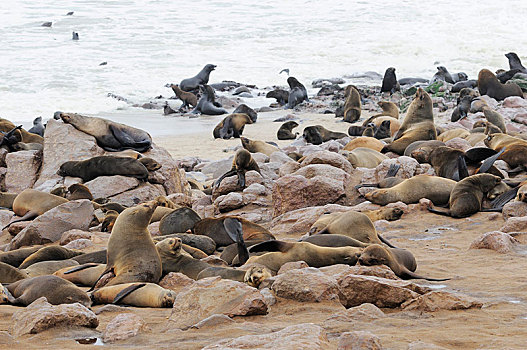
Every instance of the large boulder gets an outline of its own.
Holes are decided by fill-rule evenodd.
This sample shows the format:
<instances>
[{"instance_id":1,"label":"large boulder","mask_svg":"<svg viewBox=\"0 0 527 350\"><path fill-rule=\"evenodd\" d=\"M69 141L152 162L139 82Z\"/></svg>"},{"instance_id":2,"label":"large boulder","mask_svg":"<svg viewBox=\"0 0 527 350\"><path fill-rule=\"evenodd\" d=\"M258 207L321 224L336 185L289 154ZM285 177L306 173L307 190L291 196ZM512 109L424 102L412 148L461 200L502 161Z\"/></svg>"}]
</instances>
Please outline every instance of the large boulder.
<instances>
[{"instance_id":1,"label":"large boulder","mask_svg":"<svg viewBox=\"0 0 527 350\"><path fill-rule=\"evenodd\" d=\"M238 282L214 277L216 278L207 278L196 282L188 288L179 293L174 304L169 321L171 326L181 329L187 329L202 320L214 314L223 314L230 317L239 316L262 315L267 314L268 310L268 306L262 294L256 289L245 284Z\"/></svg>"},{"instance_id":2,"label":"large boulder","mask_svg":"<svg viewBox=\"0 0 527 350\"><path fill-rule=\"evenodd\" d=\"M153 200L159 196L165 196L166 194L164 187L158 184L153 184L146 182L139 185L139 186L130 190L116 195L109 198L112 202L117 202L125 206L130 207L148 201Z\"/></svg>"},{"instance_id":3,"label":"large boulder","mask_svg":"<svg viewBox=\"0 0 527 350\"><path fill-rule=\"evenodd\" d=\"M301 163L302 167L312 164L325 164L333 166L341 169L350 174L353 170L351 163L343 156L337 153L328 151L318 151L307 155Z\"/></svg>"},{"instance_id":4,"label":"large boulder","mask_svg":"<svg viewBox=\"0 0 527 350\"><path fill-rule=\"evenodd\" d=\"M50 243L59 241L63 233L73 229L77 229L87 231L92 220L94 208L92 202L88 200L75 200L60 205L46 212L35 219L14 237L11 241L10 246L10 251L24 246Z\"/></svg>"},{"instance_id":5,"label":"large boulder","mask_svg":"<svg viewBox=\"0 0 527 350\"><path fill-rule=\"evenodd\" d=\"M527 216L527 203L526 203L522 201L510 201L509 203L505 204L502 210L503 217L507 220L513 217L518 217Z\"/></svg>"},{"instance_id":6,"label":"large boulder","mask_svg":"<svg viewBox=\"0 0 527 350\"><path fill-rule=\"evenodd\" d=\"M311 302L334 301L339 302L339 289L336 280L319 271L317 268L307 268L290 270L284 273L277 275L273 284L272 289L277 296L302 302Z\"/></svg>"},{"instance_id":7,"label":"large boulder","mask_svg":"<svg viewBox=\"0 0 527 350\"><path fill-rule=\"evenodd\" d=\"M93 198L108 198L117 195L135 188L139 186L141 182L137 178L129 177L119 175L117 176L102 176L85 183L84 185L89 189L93 196Z\"/></svg>"},{"instance_id":8,"label":"large boulder","mask_svg":"<svg viewBox=\"0 0 527 350\"><path fill-rule=\"evenodd\" d=\"M190 188L183 169L179 169L176 162L167 150L152 143L152 148L143 154L144 157L149 157L154 159L163 166L158 170L149 174L148 182L149 181L153 183L160 184L164 187L166 194L179 193L190 195Z\"/></svg>"},{"instance_id":9,"label":"large boulder","mask_svg":"<svg viewBox=\"0 0 527 350\"><path fill-rule=\"evenodd\" d=\"M431 291L412 300L409 300L401 305L402 308L406 310L412 310L430 312L441 310L455 310L475 308L482 308L483 303L473 298L464 295L440 291Z\"/></svg>"},{"instance_id":10,"label":"large boulder","mask_svg":"<svg viewBox=\"0 0 527 350\"><path fill-rule=\"evenodd\" d=\"M70 304L63 304L55 306L48 303L45 297L41 297L25 308L23 308L13 314L12 319L11 332L13 336L18 337L27 334L32 334L39 333L48 329L58 327L83 327L96 328L99 323L97 316L90 310L86 307L78 303Z\"/></svg>"},{"instance_id":11,"label":"large boulder","mask_svg":"<svg viewBox=\"0 0 527 350\"><path fill-rule=\"evenodd\" d=\"M12 152L6 155L7 172L5 176L5 190L8 192L19 193L25 189L32 187L37 179L42 160L42 151L32 150L26 151Z\"/></svg>"}]
</instances>

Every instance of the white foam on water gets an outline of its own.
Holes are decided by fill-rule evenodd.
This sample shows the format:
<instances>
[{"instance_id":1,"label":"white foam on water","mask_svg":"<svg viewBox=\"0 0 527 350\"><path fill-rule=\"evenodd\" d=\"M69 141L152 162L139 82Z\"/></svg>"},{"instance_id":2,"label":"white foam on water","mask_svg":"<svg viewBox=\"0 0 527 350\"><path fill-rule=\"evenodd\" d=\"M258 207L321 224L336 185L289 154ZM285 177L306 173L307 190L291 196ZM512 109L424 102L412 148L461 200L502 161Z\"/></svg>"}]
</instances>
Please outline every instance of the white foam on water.
<instances>
[{"instance_id":1,"label":"white foam on water","mask_svg":"<svg viewBox=\"0 0 527 350\"><path fill-rule=\"evenodd\" d=\"M338 77L356 72L376 71L382 74L387 67L396 67L398 78L413 76L431 78L438 64L445 65L451 72L464 71L473 79L482 67L493 69L509 67L504 53L514 51L527 61L527 38L524 34L526 10L523 1L506 0L498 2L491 0L469 1L409 1L389 0L381 2L349 0L306 1L302 0L239 1L225 0L162 1L158 0L118 0L108 1L80 0L73 2L54 0L42 1L11 0L0 2L0 117L27 122L40 115L49 119L56 110L92 114L108 112L127 114L131 108L124 102L106 96L110 92L140 103L158 95L171 96L172 92L165 85L195 75L207 62L219 66L211 75L211 82L230 80L255 84L261 87L286 84L286 76L277 73L285 67L306 86L316 78ZM80 41L72 41L72 31L79 32ZM45 21L53 21L51 29L40 25ZM65 16L68 11L75 11L74 16Z\"/></svg>"}]
</instances>

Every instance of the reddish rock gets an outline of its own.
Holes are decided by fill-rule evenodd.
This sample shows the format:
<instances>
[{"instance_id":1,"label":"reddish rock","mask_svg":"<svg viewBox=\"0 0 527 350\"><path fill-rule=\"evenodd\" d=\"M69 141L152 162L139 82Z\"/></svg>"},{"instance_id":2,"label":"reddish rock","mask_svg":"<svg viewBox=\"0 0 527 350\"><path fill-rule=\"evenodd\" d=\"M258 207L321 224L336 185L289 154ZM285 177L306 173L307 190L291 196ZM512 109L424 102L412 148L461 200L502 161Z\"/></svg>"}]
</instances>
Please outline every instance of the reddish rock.
<instances>
[{"instance_id":1,"label":"reddish rock","mask_svg":"<svg viewBox=\"0 0 527 350\"><path fill-rule=\"evenodd\" d=\"M141 182L137 178L123 176L117 175L119 176L101 176L88 182L84 184L89 189L93 196L93 198L108 198L122 193L138 187Z\"/></svg>"},{"instance_id":2,"label":"reddish rock","mask_svg":"<svg viewBox=\"0 0 527 350\"><path fill-rule=\"evenodd\" d=\"M337 350L379 350L383 349L379 338L373 334L369 332L365 331L354 331L352 332L346 332L341 335L338 343Z\"/></svg>"},{"instance_id":3,"label":"reddish rock","mask_svg":"<svg viewBox=\"0 0 527 350\"><path fill-rule=\"evenodd\" d=\"M76 229L72 229L67 231L62 234L60 241L60 245L65 245L75 240L80 239L91 239L93 233L86 231Z\"/></svg>"},{"instance_id":4,"label":"reddish rock","mask_svg":"<svg viewBox=\"0 0 527 350\"><path fill-rule=\"evenodd\" d=\"M181 273L171 272L164 276L159 283L160 286L166 289L169 289L177 293L178 293L194 283L194 280Z\"/></svg>"},{"instance_id":5,"label":"reddish rock","mask_svg":"<svg viewBox=\"0 0 527 350\"><path fill-rule=\"evenodd\" d=\"M358 321L365 322L370 322L377 319L386 317L383 311L374 305L369 303L365 303L358 306L347 309L336 313L330 316L325 322L333 321L342 322L354 322Z\"/></svg>"},{"instance_id":6,"label":"reddish rock","mask_svg":"<svg viewBox=\"0 0 527 350\"><path fill-rule=\"evenodd\" d=\"M225 315L221 314L213 314L192 326L189 328L198 329L214 327L221 325L233 323L234 321L233 319Z\"/></svg>"},{"instance_id":7,"label":"reddish rock","mask_svg":"<svg viewBox=\"0 0 527 350\"><path fill-rule=\"evenodd\" d=\"M514 246L520 243L519 241L509 235L509 234L497 231L488 232L477 238L472 242L469 249L488 249L493 250L500 253L507 253L511 252L514 248Z\"/></svg>"},{"instance_id":8,"label":"reddish rock","mask_svg":"<svg viewBox=\"0 0 527 350\"><path fill-rule=\"evenodd\" d=\"M219 212L227 212L241 207L244 205L244 201L243 197L240 193L236 192L232 192L226 195L218 197L214 204L216 208L217 208Z\"/></svg>"},{"instance_id":9,"label":"reddish rock","mask_svg":"<svg viewBox=\"0 0 527 350\"><path fill-rule=\"evenodd\" d=\"M295 261L293 262L289 262L282 265L277 273L277 275L279 275L287 272L291 270L307 268L308 266L309 268L308 264L303 261Z\"/></svg>"},{"instance_id":10,"label":"reddish rock","mask_svg":"<svg viewBox=\"0 0 527 350\"><path fill-rule=\"evenodd\" d=\"M5 190L8 192L19 193L28 188L32 188L32 187L37 179L42 160L42 151L31 150L29 151L21 151L8 153L6 157L7 170L5 178Z\"/></svg>"},{"instance_id":11,"label":"reddish rock","mask_svg":"<svg viewBox=\"0 0 527 350\"><path fill-rule=\"evenodd\" d=\"M473 298L464 295L451 293L442 291L431 291L412 300L409 300L401 305L402 308L406 310L412 310L430 312L441 310L457 310L475 308L482 308L483 303Z\"/></svg>"},{"instance_id":12,"label":"reddish rock","mask_svg":"<svg viewBox=\"0 0 527 350\"><path fill-rule=\"evenodd\" d=\"M124 313L118 315L109 322L104 332L103 337L103 341L106 343L112 343L120 340L124 340L129 338L134 337L141 331L146 329L147 327L144 319L137 315L132 313Z\"/></svg>"},{"instance_id":13,"label":"reddish rock","mask_svg":"<svg viewBox=\"0 0 527 350\"><path fill-rule=\"evenodd\" d=\"M320 268L320 271L328 275L333 277L338 280L348 275L352 275L373 276L382 278L396 280L400 280L393 272L390 268L384 265L369 266L365 266L357 265L353 266L338 264Z\"/></svg>"},{"instance_id":14,"label":"reddish rock","mask_svg":"<svg viewBox=\"0 0 527 350\"><path fill-rule=\"evenodd\" d=\"M508 233L509 232L522 232L527 231L527 216L523 216L525 217L513 217L509 218L505 224L500 230L502 232Z\"/></svg>"},{"instance_id":15,"label":"reddish rock","mask_svg":"<svg viewBox=\"0 0 527 350\"><path fill-rule=\"evenodd\" d=\"M317 268L302 268L288 271L282 274L277 275L271 289L279 297L304 302L339 301L339 289L336 280L319 271Z\"/></svg>"},{"instance_id":16,"label":"reddish rock","mask_svg":"<svg viewBox=\"0 0 527 350\"><path fill-rule=\"evenodd\" d=\"M507 220L511 218L512 217L520 217L527 216L527 204L526 202L518 201L511 201L504 205L504 206L502 210L502 213L505 220Z\"/></svg>"},{"instance_id":17,"label":"reddish rock","mask_svg":"<svg viewBox=\"0 0 527 350\"><path fill-rule=\"evenodd\" d=\"M512 97L507 97L503 102L503 107L506 108L527 108L527 101L521 97L517 96L510 96Z\"/></svg>"},{"instance_id":18,"label":"reddish rock","mask_svg":"<svg viewBox=\"0 0 527 350\"><path fill-rule=\"evenodd\" d=\"M151 149L143 153L144 157L152 158L162 165L162 167L154 172L149 172L148 181L152 183L161 184L164 189L164 193L168 194L179 193L190 195L190 186L187 180L183 169L178 168L177 163L167 150L153 143Z\"/></svg>"},{"instance_id":19,"label":"reddish rock","mask_svg":"<svg viewBox=\"0 0 527 350\"><path fill-rule=\"evenodd\" d=\"M343 156L337 153L328 151L320 151L309 154L300 164L303 167L312 164L326 164L335 167L339 168L348 173L351 173L353 170L351 163Z\"/></svg>"},{"instance_id":20,"label":"reddish rock","mask_svg":"<svg viewBox=\"0 0 527 350\"><path fill-rule=\"evenodd\" d=\"M154 185L150 183L146 182L141 184L135 188L117 195L113 196L109 198L111 201L116 202L129 207L148 201L153 200L159 196L165 196L166 194L163 186L159 185Z\"/></svg>"},{"instance_id":21,"label":"reddish rock","mask_svg":"<svg viewBox=\"0 0 527 350\"><path fill-rule=\"evenodd\" d=\"M214 199L222 195L226 195L233 192L242 191L243 189L238 186L238 177L235 175L228 177L224 178L219 186L214 188L213 195L213 199ZM246 187L250 186L253 184L264 184L265 182L263 177L257 171L251 170L246 173Z\"/></svg>"},{"instance_id":22,"label":"reddish rock","mask_svg":"<svg viewBox=\"0 0 527 350\"><path fill-rule=\"evenodd\" d=\"M65 245L63 246L68 249L78 250L82 250L94 246L94 244L90 239L86 239L82 238L81 239L77 239L72 241Z\"/></svg>"},{"instance_id":23,"label":"reddish rock","mask_svg":"<svg viewBox=\"0 0 527 350\"><path fill-rule=\"evenodd\" d=\"M473 147L472 146L467 140L459 137L457 137L449 140L445 142L445 145L452 148L460 150L464 152Z\"/></svg>"},{"instance_id":24,"label":"reddish rock","mask_svg":"<svg viewBox=\"0 0 527 350\"><path fill-rule=\"evenodd\" d=\"M302 167L301 166L298 162L297 162L292 160L288 162L283 164L279 169L279 176L281 177L291 174L295 172Z\"/></svg>"}]
</instances>

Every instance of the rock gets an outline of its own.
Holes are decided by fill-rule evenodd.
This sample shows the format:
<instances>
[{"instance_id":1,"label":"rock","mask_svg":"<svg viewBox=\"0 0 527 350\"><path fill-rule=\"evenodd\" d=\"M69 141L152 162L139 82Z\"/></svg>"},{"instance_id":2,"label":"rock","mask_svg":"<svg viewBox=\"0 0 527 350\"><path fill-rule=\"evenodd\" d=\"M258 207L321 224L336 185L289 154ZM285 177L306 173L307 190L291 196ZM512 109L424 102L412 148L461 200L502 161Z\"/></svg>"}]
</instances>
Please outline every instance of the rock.
<instances>
[{"instance_id":1,"label":"rock","mask_svg":"<svg viewBox=\"0 0 527 350\"><path fill-rule=\"evenodd\" d=\"M408 350L447 350L446 348L435 345L436 344L427 343L420 341L414 341L408 345Z\"/></svg>"},{"instance_id":2,"label":"rock","mask_svg":"<svg viewBox=\"0 0 527 350\"><path fill-rule=\"evenodd\" d=\"M321 272L317 268L307 268L291 270L276 276L276 278L271 288L276 296L288 299L304 302L339 301L339 289L335 279L328 276Z\"/></svg>"},{"instance_id":3,"label":"rock","mask_svg":"<svg viewBox=\"0 0 527 350\"><path fill-rule=\"evenodd\" d=\"M228 267L228 264L223 260L219 257L214 255L210 255L206 257L201 259L200 260L209 264L213 266Z\"/></svg>"},{"instance_id":4,"label":"rock","mask_svg":"<svg viewBox=\"0 0 527 350\"><path fill-rule=\"evenodd\" d=\"M32 188L36 181L42 160L42 151L32 150L28 151L21 151L8 153L6 157L7 171L5 177L5 188L7 192L19 193L28 188Z\"/></svg>"},{"instance_id":5,"label":"rock","mask_svg":"<svg viewBox=\"0 0 527 350\"><path fill-rule=\"evenodd\" d=\"M383 349L379 338L373 334L369 332L365 331L354 331L352 332L348 332L342 333L339 339L337 350L378 350Z\"/></svg>"},{"instance_id":6,"label":"rock","mask_svg":"<svg viewBox=\"0 0 527 350\"><path fill-rule=\"evenodd\" d=\"M126 306L120 306L112 304L108 304L98 308L94 311L96 315L103 314L101 313L126 312L132 312L132 310L127 308Z\"/></svg>"},{"instance_id":7,"label":"rock","mask_svg":"<svg viewBox=\"0 0 527 350\"><path fill-rule=\"evenodd\" d=\"M264 195L270 195L270 193L265 186L257 183L254 183L244 189L243 192L245 194Z\"/></svg>"},{"instance_id":8,"label":"rock","mask_svg":"<svg viewBox=\"0 0 527 350\"><path fill-rule=\"evenodd\" d=\"M64 245L65 248L77 250L81 250L94 246L94 244L90 239L86 239L80 238L82 239L77 239L68 243L69 244Z\"/></svg>"},{"instance_id":9,"label":"rock","mask_svg":"<svg viewBox=\"0 0 527 350\"><path fill-rule=\"evenodd\" d=\"M384 312L374 305L369 303L365 303L358 306L347 309L343 311L338 312L330 316L325 322L331 321L348 322L354 322L358 321L365 322L370 322L377 319L386 317L385 316Z\"/></svg>"},{"instance_id":10,"label":"rock","mask_svg":"<svg viewBox=\"0 0 527 350\"><path fill-rule=\"evenodd\" d=\"M159 196L165 196L166 194L163 186L159 185L154 185L150 183L146 182L141 184L137 187L133 189L111 197L109 199L114 202L117 202L125 206L130 207L148 201L153 200Z\"/></svg>"},{"instance_id":11,"label":"rock","mask_svg":"<svg viewBox=\"0 0 527 350\"><path fill-rule=\"evenodd\" d=\"M154 172L149 172L148 182L160 184L164 187L165 194L182 193L190 196L190 186L186 179L184 170L178 168L177 163L166 149L165 149L152 143L152 148L148 151L143 153L143 157L149 157L154 159L163 166Z\"/></svg>"},{"instance_id":12,"label":"rock","mask_svg":"<svg viewBox=\"0 0 527 350\"><path fill-rule=\"evenodd\" d=\"M320 147L320 146L309 144L304 145L306 146L302 146L298 149L298 153L299 153L304 156L317 152L321 152L325 150ZM296 142L295 140L294 144Z\"/></svg>"},{"instance_id":13,"label":"rock","mask_svg":"<svg viewBox=\"0 0 527 350\"><path fill-rule=\"evenodd\" d=\"M214 314L191 326L190 328L198 329L210 327L214 327L220 325L232 323L235 321L233 319L225 315L221 314Z\"/></svg>"},{"instance_id":14,"label":"rock","mask_svg":"<svg viewBox=\"0 0 527 350\"><path fill-rule=\"evenodd\" d=\"M9 153L10 153L7 149L3 148L1 148L0 151L0 167L6 167L6 158Z\"/></svg>"},{"instance_id":15,"label":"rock","mask_svg":"<svg viewBox=\"0 0 527 350\"><path fill-rule=\"evenodd\" d=\"M507 233L510 232L520 232L527 231L527 216L523 216L525 217L512 217L508 219L504 226L503 225L499 231Z\"/></svg>"},{"instance_id":16,"label":"rock","mask_svg":"<svg viewBox=\"0 0 527 350\"><path fill-rule=\"evenodd\" d=\"M153 223L152 223L148 225L148 231L150 232L151 236L160 236L161 234L160 230L159 229L160 221L158 221Z\"/></svg>"},{"instance_id":17,"label":"rock","mask_svg":"<svg viewBox=\"0 0 527 350\"><path fill-rule=\"evenodd\" d=\"M441 310L457 310L475 308L482 308L483 303L473 298L464 295L451 293L443 291L431 291L412 300L409 300L401 305L402 308L406 310L412 310L430 312Z\"/></svg>"},{"instance_id":18,"label":"rock","mask_svg":"<svg viewBox=\"0 0 527 350\"><path fill-rule=\"evenodd\" d=\"M163 277L159 283L160 286L166 289L169 289L177 293L178 293L185 289L191 285L195 282L194 280L181 273L170 272L170 273Z\"/></svg>"},{"instance_id":19,"label":"rock","mask_svg":"<svg viewBox=\"0 0 527 350\"><path fill-rule=\"evenodd\" d=\"M31 221L20 221L22 222L18 222L11 224L9 228L8 227L8 231L11 236L15 236L26 227L31 224ZM11 216L11 217L15 215L13 212L9 212L12 213ZM5 226L7 223L4 224L4 225Z\"/></svg>"},{"instance_id":20,"label":"rock","mask_svg":"<svg viewBox=\"0 0 527 350\"><path fill-rule=\"evenodd\" d=\"M62 204L46 212L35 219L11 240L10 249L17 249L23 246L49 243L59 241L64 232L74 229L79 229L84 231L88 230L92 220L94 208L91 201L85 199L72 201Z\"/></svg>"},{"instance_id":21,"label":"rock","mask_svg":"<svg viewBox=\"0 0 527 350\"><path fill-rule=\"evenodd\" d=\"M93 234L90 232L76 229L72 229L72 230L65 231L62 235L60 239L60 245L65 245L75 240L80 239L91 239L91 238Z\"/></svg>"},{"instance_id":22,"label":"rock","mask_svg":"<svg viewBox=\"0 0 527 350\"><path fill-rule=\"evenodd\" d=\"M179 293L174 304L172 312L169 321L171 326L182 329L186 329L204 319L214 314L223 314L231 317L238 316L265 315L269 310L264 298L258 290L239 282L223 279L216 277L214 278L207 278L197 281L187 289Z\"/></svg>"},{"instance_id":23,"label":"rock","mask_svg":"<svg viewBox=\"0 0 527 350\"><path fill-rule=\"evenodd\" d=\"M285 153L281 151L276 151L278 152L274 152L270 155L269 160L270 162L274 162L279 163L283 165L284 164L292 161L292 159Z\"/></svg>"},{"instance_id":24,"label":"rock","mask_svg":"<svg viewBox=\"0 0 527 350\"><path fill-rule=\"evenodd\" d=\"M351 163L343 156L337 153L328 151L319 151L310 154L299 164L303 167L312 164L325 164L333 166L341 169L350 174L353 170Z\"/></svg>"},{"instance_id":25,"label":"rock","mask_svg":"<svg viewBox=\"0 0 527 350\"><path fill-rule=\"evenodd\" d=\"M3 227L9 223L12 218L14 214L15 213L9 210L0 210L0 224Z\"/></svg>"},{"instance_id":26,"label":"rock","mask_svg":"<svg viewBox=\"0 0 527 350\"><path fill-rule=\"evenodd\" d=\"M218 208L219 212L227 212L242 207L244 204L243 196L239 193L235 192L232 192L226 195L218 197L214 204Z\"/></svg>"},{"instance_id":27,"label":"rock","mask_svg":"<svg viewBox=\"0 0 527 350\"><path fill-rule=\"evenodd\" d=\"M43 159L39 177L35 184L35 188L50 180L56 184L62 178L55 173L65 161L73 161L84 160L96 156L100 156L104 154L104 150L97 145L94 137L76 129L72 125L66 124L58 120L50 119L47 124L44 134L44 138Z\"/></svg>"},{"instance_id":28,"label":"rock","mask_svg":"<svg viewBox=\"0 0 527 350\"><path fill-rule=\"evenodd\" d=\"M301 168L301 166L298 162L291 160L291 161L284 163L279 169L279 173L278 173L280 177L291 174L295 172L299 169Z\"/></svg>"},{"instance_id":29,"label":"rock","mask_svg":"<svg viewBox=\"0 0 527 350\"><path fill-rule=\"evenodd\" d=\"M104 343L112 343L120 340L124 340L135 336L142 330L146 329L146 324L143 318L135 314L131 313L124 313L118 315L109 322L105 330L103 335L103 339Z\"/></svg>"},{"instance_id":30,"label":"rock","mask_svg":"<svg viewBox=\"0 0 527 350\"><path fill-rule=\"evenodd\" d=\"M511 236L509 234L497 231L488 232L477 238L472 242L469 249L488 249L496 251L500 253L508 253L512 251L515 245L521 243Z\"/></svg>"},{"instance_id":31,"label":"rock","mask_svg":"<svg viewBox=\"0 0 527 350\"><path fill-rule=\"evenodd\" d=\"M338 280L339 287L342 294L340 300L346 308L360 305L364 303L370 303L375 305L380 308L395 308L407 301L416 298L421 294L423 294L429 290L427 289L406 281L386 279L372 276L346 275Z\"/></svg>"},{"instance_id":32,"label":"rock","mask_svg":"<svg viewBox=\"0 0 527 350\"><path fill-rule=\"evenodd\" d=\"M261 289L260 292L264 297L265 300L269 307L275 304L276 304L276 298L274 294L270 289L266 287Z\"/></svg>"},{"instance_id":33,"label":"rock","mask_svg":"<svg viewBox=\"0 0 527 350\"><path fill-rule=\"evenodd\" d=\"M27 334L36 334L51 328L60 327L83 327L96 328L99 323L96 315L86 307L78 303L70 304L63 304L55 306L48 303L45 297L41 297L25 308L21 309L13 314L12 319L11 333L15 338Z\"/></svg>"},{"instance_id":34,"label":"rock","mask_svg":"<svg viewBox=\"0 0 527 350\"><path fill-rule=\"evenodd\" d=\"M338 280L342 278L347 275L352 275L373 276L382 278L387 279L395 280L399 280L399 279L392 270L388 267L384 265L367 266L357 265L353 266L338 264L320 268L320 271L328 275L333 277Z\"/></svg>"},{"instance_id":35,"label":"rock","mask_svg":"<svg viewBox=\"0 0 527 350\"><path fill-rule=\"evenodd\" d=\"M296 235L303 234L309 231L310 228L321 215L325 213L341 212L353 209L352 208L336 204L329 204L322 206L315 206L293 210L282 214L274 218L271 224L271 230L274 234L281 235L279 234Z\"/></svg>"},{"instance_id":36,"label":"rock","mask_svg":"<svg viewBox=\"0 0 527 350\"><path fill-rule=\"evenodd\" d=\"M308 266L309 268L308 264L303 261L296 261L292 262L288 262L281 266L277 274L278 275L285 273L291 270L307 268Z\"/></svg>"},{"instance_id":37,"label":"rock","mask_svg":"<svg viewBox=\"0 0 527 350\"><path fill-rule=\"evenodd\" d=\"M449 140L445 142L445 145L452 148L456 149L461 150L464 152L472 148L472 146L467 140L457 137Z\"/></svg>"},{"instance_id":38,"label":"rock","mask_svg":"<svg viewBox=\"0 0 527 350\"><path fill-rule=\"evenodd\" d=\"M93 196L93 198L108 198L117 195L135 188L141 183L138 179L131 177L123 176L117 175L119 176L102 176L88 182L84 184L89 189Z\"/></svg>"},{"instance_id":39,"label":"rock","mask_svg":"<svg viewBox=\"0 0 527 350\"><path fill-rule=\"evenodd\" d=\"M518 217L527 216L527 203L519 201L511 201L504 205L504 206L502 210L502 213L505 220L509 220L512 217Z\"/></svg>"},{"instance_id":40,"label":"rock","mask_svg":"<svg viewBox=\"0 0 527 350\"><path fill-rule=\"evenodd\" d=\"M208 162L204 162L195 167L195 171L199 170L203 173L207 175L211 175L215 179L222 175L231 169L234 156L232 156L227 159L225 159L218 161Z\"/></svg>"},{"instance_id":41,"label":"rock","mask_svg":"<svg viewBox=\"0 0 527 350\"><path fill-rule=\"evenodd\" d=\"M226 195L230 193L242 190L238 185L238 176L229 176L231 177L224 178L219 186L215 188L214 187L213 198L216 198L222 195ZM252 170L247 172L246 173L246 186L248 187L254 184L263 184L264 180L262 176L257 172Z\"/></svg>"},{"instance_id":42,"label":"rock","mask_svg":"<svg viewBox=\"0 0 527 350\"><path fill-rule=\"evenodd\" d=\"M343 144L340 142L336 140L330 140L320 145L321 148L327 151L329 151L333 153L337 153L337 155L339 151L344 148L345 144Z\"/></svg>"},{"instance_id":43,"label":"rock","mask_svg":"<svg viewBox=\"0 0 527 350\"><path fill-rule=\"evenodd\" d=\"M397 164L401 166L396 176L400 178L407 179L413 177L418 172L421 167L419 163L413 158L405 156L401 156L393 159L386 159L381 162L375 169L374 178L375 183L376 183L385 178L389 168L393 164ZM366 183L366 181L363 182Z\"/></svg>"},{"instance_id":44,"label":"rock","mask_svg":"<svg viewBox=\"0 0 527 350\"><path fill-rule=\"evenodd\" d=\"M503 107L508 108L527 108L527 101L521 97L517 96L510 96L512 97L507 97L503 102Z\"/></svg>"},{"instance_id":45,"label":"rock","mask_svg":"<svg viewBox=\"0 0 527 350\"><path fill-rule=\"evenodd\" d=\"M226 349L260 349L301 350L311 350L330 349L330 344L323 328L317 325L310 323L303 323L290 326L279 331L266 334L252 335L246 335L241 337L230 339L225 339L211 345L204 347L203 350Z\"/></svg>"}]
</instances>

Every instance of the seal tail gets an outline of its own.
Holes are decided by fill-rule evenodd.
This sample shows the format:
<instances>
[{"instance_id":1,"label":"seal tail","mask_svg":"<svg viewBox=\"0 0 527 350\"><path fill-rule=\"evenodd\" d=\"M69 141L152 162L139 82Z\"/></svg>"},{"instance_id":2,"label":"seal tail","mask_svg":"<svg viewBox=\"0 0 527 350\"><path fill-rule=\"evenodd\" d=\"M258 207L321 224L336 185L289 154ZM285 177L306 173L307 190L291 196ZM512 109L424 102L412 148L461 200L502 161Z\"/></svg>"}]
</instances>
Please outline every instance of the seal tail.
<instances>
[{"instance_id":1,"label":"seal tail","mask_svg":"<svg viewBox=\"0 0 527 350\"><path fill-rule=\"evenodd\" d=\"M428 208L429 212L431 212L435 214L444 215L442 216L447 216L451 217L450 211L444 211L438 210L434 208Z\"/></svg>"},{"instance_id":2,"label":"seal tail","mask_svg":"<svg viewBox=\"0 0 527 350\"><path fill-rule=\"evenodd\" d=\"M397 247L392 244L387 240L381 236L381 235L377 233L377 235L381 242L385 244L386 245L391 248L396 248L397 250Z\"/></svg>"},{"instance_id":3,"label":"seal tail","mask_svg":"<svg viewBox=\"0 0 527 350\"><path fill-rule=\"evenodd\" d=\"M8 228L13 224L18 222L30 220L35 218L39 215L37 214L39 213L31 212L32 211L28 212L24 215L18 219L16 219L10 222L5 226L2 229L2 231Z\"/></svg>"},{"instance_id":4,"label":"seal tail","mask_svg":"<svg viewBox=\"0 0 527 350\"><path fill-rule=\"evenodd\" d=\"M237 247L238 253L239 264L242 265L249 259L249 253L245 242L243 238L242 224L238 219L232 218L226 218L223 223L225 230L229 236L233 241L237 243Z\"/></svg>"},{"instance_id":5,"label":"seal tail","mask_svg":"<svg viewBox=\"0 0 527 350\"><path fill-rule=\"evenodd\" d=\"M147 283L140 283L138 284L134 284L124 289L117 294L112 302L112 304L117 304L121 301L127 296L137 290L147 285L145 284Z\"/></svg>"}]
</instances>

